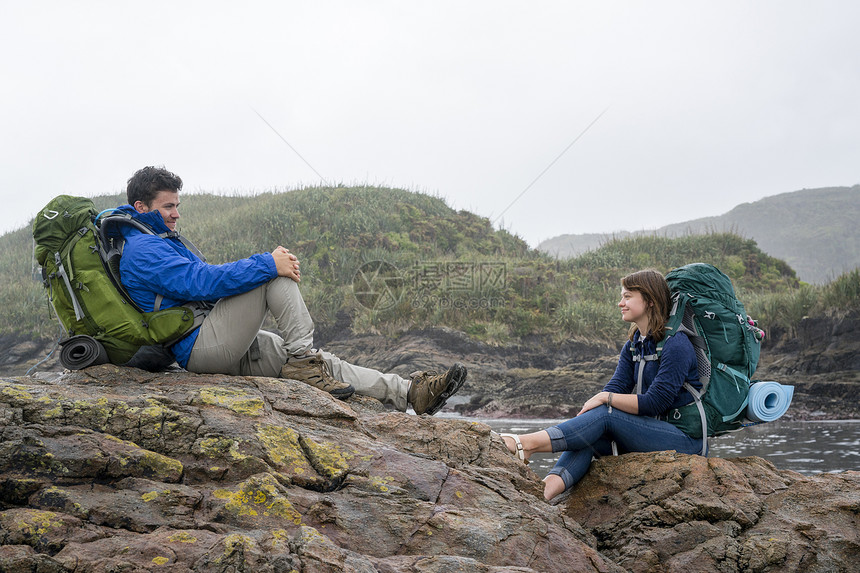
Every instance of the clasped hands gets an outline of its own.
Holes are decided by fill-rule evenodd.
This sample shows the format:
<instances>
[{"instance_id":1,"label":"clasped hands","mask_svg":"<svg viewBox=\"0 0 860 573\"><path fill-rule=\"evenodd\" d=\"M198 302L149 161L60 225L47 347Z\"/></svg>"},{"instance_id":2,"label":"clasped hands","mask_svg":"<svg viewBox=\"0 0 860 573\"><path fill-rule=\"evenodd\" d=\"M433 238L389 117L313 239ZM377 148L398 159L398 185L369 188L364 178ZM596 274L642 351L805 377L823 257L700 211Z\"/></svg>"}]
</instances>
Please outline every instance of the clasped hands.
<instances>
[{"instance_id":1,"label":"clasped hands","mask_svg":"<svg viewBox=\"0 0 860 573\"><path fill-rule=\"evenodd\" d=\"M301 281L301 274L299 269L300 265L297 257L284 247L279 245L271 253L275 263L278 275L279 276L287 277L293 280L297 283Z\"/></svg>"}]
</instances>

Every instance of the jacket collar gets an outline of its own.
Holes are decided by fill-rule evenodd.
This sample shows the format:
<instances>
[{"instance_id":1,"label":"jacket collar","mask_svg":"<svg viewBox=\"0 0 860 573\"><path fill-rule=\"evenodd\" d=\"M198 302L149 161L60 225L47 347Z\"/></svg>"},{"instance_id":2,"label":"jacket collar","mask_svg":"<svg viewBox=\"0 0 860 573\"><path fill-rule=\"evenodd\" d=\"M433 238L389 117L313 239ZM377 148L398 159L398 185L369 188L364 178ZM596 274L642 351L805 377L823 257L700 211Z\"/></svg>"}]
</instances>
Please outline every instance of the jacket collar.
<instances>
[{"instance_id":1,"label":"jacket collar","mask_svg":"<svg viewBox=\"0 0 860 573\"><path fill-rule=\"evenodd\" d=\"M156 210L145 213L139 213L128 203L117 208L117 211L130 215L136 220L150 227L156 234L169 233L170 229L166 225L160 212Z\"/></svg>"}]
</instances>

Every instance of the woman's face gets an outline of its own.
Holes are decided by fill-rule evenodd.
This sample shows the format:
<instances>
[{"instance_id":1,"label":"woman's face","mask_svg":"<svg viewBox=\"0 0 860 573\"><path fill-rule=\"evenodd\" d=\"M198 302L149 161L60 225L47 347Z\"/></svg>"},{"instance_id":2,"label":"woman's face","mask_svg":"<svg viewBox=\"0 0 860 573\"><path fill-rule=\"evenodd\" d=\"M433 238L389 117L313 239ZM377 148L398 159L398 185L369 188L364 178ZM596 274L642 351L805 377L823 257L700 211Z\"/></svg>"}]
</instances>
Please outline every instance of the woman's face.
<instances>
[{"instance_id":1,"label":"woman's face","mask_svg":"<svg viewBox=\"0 0 860 573\"><path fill-rule=\"evenodd\" d=\"M639 291L632 291L622 287L621 295L621 299L618 304L622 314L622 319L627 322L633 323L638 321L646 316L647 305Z\"/></svg>"}]
</instances>

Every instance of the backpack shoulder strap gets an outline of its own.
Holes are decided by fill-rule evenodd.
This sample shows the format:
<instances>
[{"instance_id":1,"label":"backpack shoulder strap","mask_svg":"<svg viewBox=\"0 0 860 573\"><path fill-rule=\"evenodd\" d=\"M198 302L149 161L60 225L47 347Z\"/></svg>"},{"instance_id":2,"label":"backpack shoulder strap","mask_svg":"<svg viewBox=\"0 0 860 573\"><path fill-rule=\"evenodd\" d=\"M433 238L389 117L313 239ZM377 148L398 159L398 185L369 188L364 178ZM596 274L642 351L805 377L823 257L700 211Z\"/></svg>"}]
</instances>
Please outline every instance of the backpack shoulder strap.
<instances>
[{"instance_id":1,"label":"backpack shoulder strap","mask_svg":"<svg viewBox=\"0 0 860 573\"><path fill-rule=\"evenodd\" d=\"M114 212L102 217L107 211L103 211L97 217L99 239L102 258L112 281L121 294L140 312L144 312L132 299L120 281L119 260L122 256L125 239L119 230L120 226L130 226L145 234L157 236L163 239L177 239L192 253L206 263L206 259L193 243L177 232L173 231L162 233L156 233L152 228L136 219L128 213ZM157 294L153 311L160 310L163 294Z\"/></svg>"},{"instance_id":2,"label":"backpack shoulder strap","mask_svg":"<svg viewBox=\"0 0 860 573\"><path fill-rule=\"evenodd\" d=\"M192 242L188 239L179 233L175 231L172 231L158 235L163 238L172 238L177 239L192 253L196 256L202 260L200 261L206 262L206 258Z\"/></svg>"},{"instance_id":3,"label":"backpack shoulder strap","mask_svg":"<svg viewBox=\"0 0 860 573\"><path fill-rule=\"evenodd\" d=\"M122 226L131 226L146 234L155 235L154 231L146 225L136 220L129 214L116 211L102 217L103 212L99 214L96 221L98 232L99 253L101 257L108 275L114 286L128 303L139 312L145 312L132 298L121 282L119 267L119 262L122 255L125 242L124 235L118 230Z\"/></svg>"}]
</instances>

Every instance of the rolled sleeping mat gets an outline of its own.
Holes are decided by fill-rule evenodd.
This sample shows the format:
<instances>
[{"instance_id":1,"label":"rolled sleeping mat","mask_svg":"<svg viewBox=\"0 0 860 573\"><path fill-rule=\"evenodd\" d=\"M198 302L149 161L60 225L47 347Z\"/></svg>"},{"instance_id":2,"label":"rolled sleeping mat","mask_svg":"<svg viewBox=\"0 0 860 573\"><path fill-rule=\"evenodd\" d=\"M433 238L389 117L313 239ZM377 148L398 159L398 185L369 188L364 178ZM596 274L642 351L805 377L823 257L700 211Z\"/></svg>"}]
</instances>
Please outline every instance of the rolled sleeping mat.
<instances>
[{"instance_id":1,"label":"rolled sleeping mat","mask_svg":"<svg viewBox=\"0 0 860 573\"><path fill-rule=\"evenodd\" d=\"M754 422L771 422L781 417L787 411L793 397L794 387L770 381L759 381L752 384L750 388L746 417Z\"/></svg>"},{"instance_id":2,"label":"rolled sleeping mat","mask_svg":"<svg viewBox=\"0 0 860 573\"><path fill-rule=\"evenodd\" d=\"M62 348L59 359L61 364L66 368L72 370L79 370L94 365L109 363L109 359L106 350L100 342L92 337L85 335L76 335L59 342Z\"/></svg>"}]
</instances>

